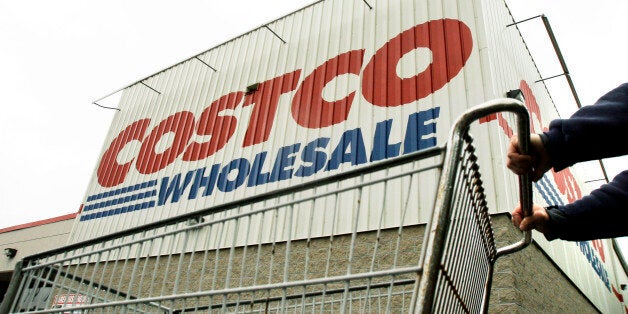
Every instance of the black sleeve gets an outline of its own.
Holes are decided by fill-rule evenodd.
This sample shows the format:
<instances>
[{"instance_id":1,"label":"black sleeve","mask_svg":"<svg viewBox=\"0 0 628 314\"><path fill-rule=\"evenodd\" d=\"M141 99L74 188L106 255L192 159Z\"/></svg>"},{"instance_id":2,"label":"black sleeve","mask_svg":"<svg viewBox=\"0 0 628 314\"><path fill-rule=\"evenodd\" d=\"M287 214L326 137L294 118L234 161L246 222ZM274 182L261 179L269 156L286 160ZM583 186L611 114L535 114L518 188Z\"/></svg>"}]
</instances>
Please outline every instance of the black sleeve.
<instances>
[{"instance_id":1,"label":"black sleeve","mask_svg":"<svg viewBox=\"0 0 628 314\"><path fill-rule=\"evenodd\" d=\"M548 240L559 238L565 240L579 241L628 236L628 170L619 174L608 184L604 185L590 194L575 202L564 206L555 206L547 210L550 217L549 230L545 235Z\"/></svg>"},{"instance_id":2,"label":"black sleeve","mask_svg":"<svg viewBox=\"0 0 628 314\"><path fill-rule=\"evenodd\" d=\"M549 131L545 133L547 144L546 148L550 156L553 168L557 171L561 170L578 162L613 157L628 154L628 143L626 139L628 135L628 83L625 83L605 95L594 104L590 106L586 106L577 111L571 118L554 120L550 124Z\"/></svg>"},{"instance_id":3,"label":"black sleeve","mask_svg":"<svg viewBox=\"0 0 628 314\"><path fill-rule=\"evenodd\" d=\"M618 156L628 154L628 83L621 85L600 98L595 104L581 108L571 118L552 121L548 131L543 135L553 169L559 171L577 162ZM613 181L601 187L582 199L563 206L553 206L547 210L550 217L549 230L545 235L548 240L558 238L577 241L624 236L628 235L628 171L624 171L615 177Z\"/></svg>"}]
</instances>

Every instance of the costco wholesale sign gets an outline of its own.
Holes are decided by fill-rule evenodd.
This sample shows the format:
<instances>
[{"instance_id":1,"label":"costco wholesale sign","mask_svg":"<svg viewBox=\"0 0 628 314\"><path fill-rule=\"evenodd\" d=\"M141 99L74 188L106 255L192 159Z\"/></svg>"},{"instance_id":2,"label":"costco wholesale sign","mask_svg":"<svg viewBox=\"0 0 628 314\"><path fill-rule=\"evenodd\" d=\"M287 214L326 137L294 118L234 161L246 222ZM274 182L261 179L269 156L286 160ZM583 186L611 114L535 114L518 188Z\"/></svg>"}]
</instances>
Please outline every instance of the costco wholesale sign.
<instances>
[{"instance_id":1,"label":"costco wholesale sign","mask_svg":"<svg viewBox=\"0 0 628 314\"><path fill-rule=\"evenodd\" d=\"M271 33L261 31L274 46L254 62L245 57L227 65L223 59L212 60L211 51L148 80L145 84L161 91L160 95L140 84L127 89L120 106L120 116L99 163L93 187L88 194L79 219L82 239L111 231L191 211L289 183L429 148L437 145L437 137L444 138L450 126L436 133L444 111L447 122L467 107L461 106L453 113L432 101L436 97L447 98L450 82L460 76L473 50L474 40L470 26L459 18L438 18L409 23L391 36L385 33L382 42L348 43L349 47L330 50L322 56L315 55L300 61L300 48L291 51ZM275 49L295 61L272 65L273 71L257 73L256 77L228 84L236 70L213 71L207 64L217 64L250 70L250 63L276 63L281 59L270 58ZM164 86L174 94L181 93L184 84L205 84L187 95L167 97L158 80L181 67L186 71L204 71L207 76L199 80L180 79L177 86ZM218 58L232 55L231 46L238 44L236 40L220 47L230 52L216 53ZM147 115L151 101L159 103L158 109ZM330 28L328 36L342 36ZM458 88L464 88L464 80L458 79ZM416 215L411 221L423 220ZM392 227L400 221L390 221ZM433 194L426 203L431 205Z\"/></svg>"},{"instance_id":2,"label":"costco wholesale sign","mask_svg":"<svg viewBox=\"0 0 628 314\"><path fill-rule=\"evenodd\" d=\"M531 115L533 132L541 132L557 114L546 90L539 80L538 73L516 28L504 26L513 22L502 0L468 1L385 0L357 1L328 0L316 3L209 50L124 89L112 126L70 239L75 242L216 205L443 144L454 119L470 107L494 98L504 97L507 91L520 88ZM421 174L416 181L401 183L383 194L379 191L341 197L341 209L359 206L372 213L384 213L383 222L359 219L358 231L372 230L381 224L386 227L423 223L429 217L435 193L435 173ZM612 310L619 306L604 258L604 245L585 242L577 245L537 240L542 247L600 308ZM491 156L480 161L491 208L507 212L516 205L517 179L505 170L504 155L509 136L514 132L508 116L497 115L484 118L474 132L480 156ZM570 170L548 174L535 185L535 202L550 204L573 201L583 194ZM334 205L306 209L312 211L319 234L350 231L353 210L341 210L337 216L330 214ZM299 227L284 231L283 236L299 237ZM414 209L401 215L405 203L412 204ZM261 239L241 239L247 243Z\"/></svg>"},{"instance_id":3,"label":"costco wholesale sign","mask_svg":"<svg viewBox=\"0 0 628 314\"><path fill-rule=\"evenodd\" d=\"M211 102L197 117L191 111L179 111L160 121L149 131L152 120L148 118L135 121L120 132L105 151L97 171L98 183L104 187L116 187L123 184L132 166L141 174L154 174L174 163L208 160L232 141L239 122L237 118L224 112L241 107L252 106L250 118L242 122L246 127L241 148L269 142L281 95L292 93L290 112L295 123L306 129L320 129L343 123L348 119L357 92L372 106L395 107L417 101L440 89L461 71L471 52L472 42L470 30L462 21L450 19L441 19L420 24L405 31L388 41L363 65L365 49L348 51L327 60L301 79L301 68L257 84L257 90L247 94L242 91L230 92ZM436 120L439 116L439 106L409 114L405 120L389 119L376 122L374 134L365 134L360 127L344 131L337 142L330 143L330 137L319 137L306 143L295 143L280 147L273 157L266 149L256 154L251 160L245 157L236 158L225 164L219 163L166 177L125 187L90 197L87 201L147 187L159 186L159 193L152 191L138 195L137 199L157 197L157 201L148 201L121 209L95 211L100 207L107 207L107 202L84 206L83 211L95 213L82 215L81 220L89 220L162 205L179 200L183 192L187 190L187 200L211 196L215 189L227 193L244 186L253 187L296 177L308 177L320 172L336 170L343 164L359 165L421 150L435 145ZM395 70L403 55L418 48L430 49L434 58L424 71L410 78L400 78ZM338 100L328 101L323 98L323 91L328 83L345 74L361 75L361 88ZM142 143L137 155L132 160L121 164L118 160L121 151L133 140ZM390 131L395 123L405 124L405 134L401 143L390 143ZM157 145L169 134L173 137L165 151L158 150ZM372 136L370 152L366 151L364 136ZM191 139L193 134L198 137L209 136L207 141ZM430 34L438 39L429 42ZM413 93L401 93L411 89ZM301 165L296 167L297 157Z\"/></svg>"}]
</instances>

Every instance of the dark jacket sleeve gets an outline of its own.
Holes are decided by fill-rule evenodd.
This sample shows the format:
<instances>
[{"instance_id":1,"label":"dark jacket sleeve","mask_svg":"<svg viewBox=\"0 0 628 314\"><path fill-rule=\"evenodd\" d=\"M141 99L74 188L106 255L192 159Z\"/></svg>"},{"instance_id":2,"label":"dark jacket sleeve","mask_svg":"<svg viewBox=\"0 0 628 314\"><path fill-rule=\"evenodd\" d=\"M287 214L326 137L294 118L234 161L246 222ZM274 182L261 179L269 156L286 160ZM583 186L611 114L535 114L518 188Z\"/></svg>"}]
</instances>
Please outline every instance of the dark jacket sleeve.
<instances>
[{"instance_id":1,"label":"dark jacket sleeve","mask_svg":"<svg viewBox=\"0 0 628 314\"><path fill-rule=\"evenodd\" d=\"M589 195L573 203L561 206L554 206L548 209L550 219L549 232L544 235L549 241L559 237L564 240L579 241L626 236L628 235L628 171L623 171L610 182L595 190Z\"/></svg>"},{"instance_id":2,"label":"dark jacket sleeve","mask_svg":"<svg viewBox=\"0 0 628 314\"><path fill-rule=\"evenodd\" d=\"M547 149L555 171L559 171L578 162L619 156L628 154L628 83L622 85L603 96L593 105L581 108L571 118L555 120L550 123L549 131L544 134ZM545 235L550 240L557 238L568 240L586 240L624 236L628 235L628 171L624 171L615 177L613 181L594 191L589 195L571 204L554 207L548 210L551 232Z\"/></svg>"}]
</instances>

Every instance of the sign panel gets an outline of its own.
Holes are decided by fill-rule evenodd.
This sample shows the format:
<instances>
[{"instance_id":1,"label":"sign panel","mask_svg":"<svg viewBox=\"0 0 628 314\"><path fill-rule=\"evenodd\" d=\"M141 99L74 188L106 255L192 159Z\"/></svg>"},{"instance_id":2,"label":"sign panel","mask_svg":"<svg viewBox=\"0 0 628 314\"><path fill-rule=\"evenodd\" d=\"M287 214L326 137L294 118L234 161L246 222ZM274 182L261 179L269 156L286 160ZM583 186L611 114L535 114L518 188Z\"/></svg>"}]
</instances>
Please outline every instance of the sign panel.
<instances>
[{"instance_id":1,"label":"sign panel","mask_svg":"<svg viewBox=\"0 0 628 314\"><path fill-rule=\"evenodd\" d=\"M130 87L125 90L72 236L74 242L233 200L432 147L445 141L451 121L469 107L484 101L484 95L468 89L484 81L479 65L474 6L447 0L437 7L426 1L381 1L371 9L362 2L323 1L237 38ZM406 217L403 223L393 209L385 225L425 222L435 195L432 187L419 201L421 209ZM431 175L425 185L435 186L435 176ZM401 207L391 202L386 208ZM316 215L325 216L324 208ZM369 230L365 224L359 230Z\"/></svg>"}]
</instances>

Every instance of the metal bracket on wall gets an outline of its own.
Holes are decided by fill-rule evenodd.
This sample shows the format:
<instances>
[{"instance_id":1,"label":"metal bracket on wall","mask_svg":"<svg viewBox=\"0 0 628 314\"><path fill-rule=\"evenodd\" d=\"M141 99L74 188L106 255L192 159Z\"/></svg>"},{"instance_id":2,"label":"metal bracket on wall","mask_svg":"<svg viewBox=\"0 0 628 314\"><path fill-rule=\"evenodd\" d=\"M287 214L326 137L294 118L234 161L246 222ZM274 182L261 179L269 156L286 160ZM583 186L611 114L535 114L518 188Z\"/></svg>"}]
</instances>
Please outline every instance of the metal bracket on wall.
<instances>
[{"instance_id":1,"label":"metal bracket on wall","mask_svg":"<svg viewBox=\"0 0 628 314\"><path fill-rule=\"evenodd\" d=\"M262 26L267 29L280 40L284 43L282 44L286 44L286 41L283 39L267 25Z\"/></svg>"},{"instance_id":2,"label":"metal bracket on wall","mask_svg":"<svg viewBox=\"0 0 628 314\"><path fill-rule=\"evenodd\" d=\"M194 59L195 59L202 63L211 69L215 72L217 72L217 69L216 69L207 63L202 60L197 56L195 56Z\"/></svg>"},{"instance_id":3,"label":"metal bracket on wall","mask_svg":"<svg viewBox=\"0 0 628 314\"><path fill-rule=\"evenodd\" d=\"M106 109L110 109L120 111L122 111L118 108L110 107L98 104L97 101L95 101L92 103L98 106Z\"/></svg>"},{"instance_id":4,"label":"metal bracket on wall","mask_svg":"<svg viewBox=\"0 0 628 314\"><path fill-rule=\"evenodd\" d=\"M148 85L142 81L139 82L139 83L145 86L151 90L155 92L160 95L161 95L161 93L155 89Z\"/></svg>"},{"instance_id":5,"label":"metal bracket on wall","mask_svg":"<svg viewBox=\"0 0 628 314\"><path fill-rule=\"evenodd\" d=\"M554 33L549 22L548 18L544 15L540 15L533 17L529 18L516 22L510 24L505 27L513 26L524 22L539 18L541 18L545 28L553 47L557 57L560 63L563 73L535 81L535 82L540 82L561 76L565 76L567 80L569 86L574 99L578 107L581 108L581 103L578 96L565 61L562 53L558 44Z\"/></svg>"}]
</instances>

